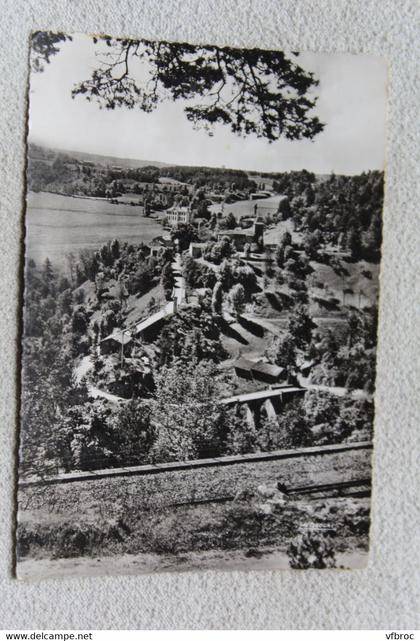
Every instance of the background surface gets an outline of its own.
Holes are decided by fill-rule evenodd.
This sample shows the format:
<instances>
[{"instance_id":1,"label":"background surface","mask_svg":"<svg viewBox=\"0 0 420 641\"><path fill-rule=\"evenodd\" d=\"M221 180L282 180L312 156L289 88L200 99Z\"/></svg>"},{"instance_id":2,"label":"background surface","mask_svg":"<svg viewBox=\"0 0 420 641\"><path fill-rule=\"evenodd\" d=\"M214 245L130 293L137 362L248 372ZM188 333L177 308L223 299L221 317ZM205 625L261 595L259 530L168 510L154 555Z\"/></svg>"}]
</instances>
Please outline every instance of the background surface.
<instances>
[{"instance_id":1,"label":"background surface","mask_svg":"<svg viewBox=\"0 0 420 641\"><path fill-rule=\"evenodd\" d=\"M419 91L415 84L416 64L420 54L417 3L413 0L181 0L85 0L1 0L0 5L2 51L0 145L0 204L1 226L0 269L0 331L2 351L0 362L0 530L0 628L183 629L326 629L418 628L418 585L413 574L420 561L416 540L420 520L415 507L419 486L415 463L415 451L418 446L420 322L419 315L419 185L418 158L419 138L418 117ZM106 33L150 38L297 50L366 52L386 57L389 63L389 88L386 187L378 360L376 433L375 437L372 547L369 568L361 571L287 572L215 572L129 577L54 580L21 585L12 577L17 393L23 223L27 64L29 32L35 29Z\"/></svg>"}]
</instances>

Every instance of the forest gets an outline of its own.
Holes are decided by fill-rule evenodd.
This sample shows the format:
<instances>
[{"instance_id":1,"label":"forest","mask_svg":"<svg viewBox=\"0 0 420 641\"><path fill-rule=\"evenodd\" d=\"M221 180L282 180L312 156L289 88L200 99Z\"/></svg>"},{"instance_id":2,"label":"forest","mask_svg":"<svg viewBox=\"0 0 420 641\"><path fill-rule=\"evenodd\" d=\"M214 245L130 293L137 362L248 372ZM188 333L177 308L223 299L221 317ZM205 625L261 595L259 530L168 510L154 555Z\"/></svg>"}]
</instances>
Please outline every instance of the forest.
<instances>
[{"instance_id":1,"label":"forest","mask_svg":"<svg viewBox=\"0 0 420 641\"><path fill-rule=\"evenodd\" d=\"M374 262L379 262L382 238L383 176L383 172L373 171L354 176L337 176L333 174L320 180L313 173L302 171L285 173L274 181L273 186L275 190L286 195L289 199L283 206L283 217L292 219L297 230L305 231L308 235L307 242L316 248L321 239L341 248L349 249L354 260L365 258Z\"/></svg>"}]
</instances>

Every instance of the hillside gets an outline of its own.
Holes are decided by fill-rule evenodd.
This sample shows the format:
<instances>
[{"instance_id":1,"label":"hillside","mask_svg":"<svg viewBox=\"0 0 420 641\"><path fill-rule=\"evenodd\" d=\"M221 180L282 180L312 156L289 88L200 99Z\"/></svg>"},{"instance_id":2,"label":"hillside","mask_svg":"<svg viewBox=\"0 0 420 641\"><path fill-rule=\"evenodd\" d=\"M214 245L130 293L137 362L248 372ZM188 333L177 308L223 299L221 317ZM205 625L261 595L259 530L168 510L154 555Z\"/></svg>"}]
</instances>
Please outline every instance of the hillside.
<instances>
[{"instance_id":1,"label":"hillside","mask_svg":"<svg viewBox=\"0 0 420 641\"><path fill-rule=\"evenodd\" d=\"M90 162L103 167L114 166L118 166L124 169L133 169L146 167L167 168L192 168L192 166L181 163L170 163L161 161L136 158L127 158L118 156L97 154L75 150L68 150L57 148L53 148L34 143L29 143L28 150L28 157L34 160L46 160L47 157L51 162L56 158L63 156L76 161L85 162ZM231 167L217 167L209 165L195 165L196 170L214 170L230 172L240 172L248 175L250 179L257 182L261 182L265 181L267 188L272 188L273 180L286 172L275 172L245 171ZM315 175L316 181L324 181L330 176L325 174L323 175Z\"/></svg>"},{"instance_id":2,"label":"hillside","mask_svg":"<svg viewBox=\"0 0 420 641\"><path fill-rule=\"evenodd\" d=\"M113 166L117 165L123 168L139 168L147 166L161 167L169 165L168 163L152 160L135 159L122 157L97 154L73 150L66 150L55 148L48 148L41 145L30 143L28 152L30 158L38 160L45 160L46 154L50 154L56 157L62 156L66 156L75 160L91 162L96 165L107 166Z\"/></svg>"}]
</instances>

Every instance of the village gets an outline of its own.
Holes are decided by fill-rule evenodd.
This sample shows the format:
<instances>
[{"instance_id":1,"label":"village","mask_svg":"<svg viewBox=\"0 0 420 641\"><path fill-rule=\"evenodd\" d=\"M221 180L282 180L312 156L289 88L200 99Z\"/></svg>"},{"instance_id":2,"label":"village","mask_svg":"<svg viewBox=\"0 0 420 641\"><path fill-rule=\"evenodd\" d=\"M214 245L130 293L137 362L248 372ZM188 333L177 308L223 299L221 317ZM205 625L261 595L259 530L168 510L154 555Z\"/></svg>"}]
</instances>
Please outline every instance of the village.
<instances>
[{"instance_id":1,"label":"village","mask_svg":"<svg viewBox=\"0 0 420 641\"><path fill-rule=\"evenodd\" d=\"M246 313L248 295L244 291L243 299L233 305L226 299L221 305L218 316L228 329L226 335L230 337L226 360L219 365L222 371L230 370L236 380L236 390L243 390L242 394L219 400L225 404L245 403L248 420L255 422L256 408L263 404L269 416L273 417L279 412L280 402L286 395L291 398L305 391L290 380L286 368L270 363L265 355L265 343L267 334L273 337L279 335L279 327L272 320ZM111 334L99 339L97 348L99 356L112 356L119 371L119 377L124 376L124 365L128 359L131 364L142 345L155 343L165 321L182 310L193 307L200 309L200 300L209 293L205 287L194 287L187 284L186 265L202 265L214 270L217 279L218 266L204 259L205 251L214 243L201 240L191 241L186 249L181 253L179 238L172 241L170 232L154 239L150 245L150 255L157 258L165 251L173 255L171 265L173 286L169 300L156 311L127 326L114 328ZM272 260L266 253L276 249L273 245L264 245L265 224L257 214L249 229L236 228L217 232L217 243L229 243L226 266L233 262L240 263L252 274L259 274L269 266ZM165 228L173 233L194 223L194 214L189 206L174 206L165 212ZM136 362L139 368L146 371L150 360L147 356ZM130 318L134 317L136 311L133 307L127 311ZM258 289L258 278L254 277L254 288ZM94 387L94 393L101 396L101 391ZM128 295L123 279L120 284ZM105 391L105 397L111 398L110 393ZM304 370L309 364L302 364Z\"/></svg>"},{"instance_id":2,"label":"village","mask_svg":"<svg viewBox=\"0 0 420 641\"><path fill-rule=\"evenodd\" d=\"M175 195L174 205L159 213L163 232L142 249L144 255L162 265L159 282L152 278L144 287L144 295L135 292L124 269L100 291L101 302L114 297L121 301L119 322L108 334L96 311L89 324L93 327L92 354L84 356L77 368L77 377L88 375L90 392L94 397L120 402L133 396L142 396L141 388L147 396L153 384L153 368L160 358L158 345L163 329L171 324L171 319L189 312L200 315L204 308L210 309L212 321L218 329L222 357L218 357L218 376L224 379L225 394L218 400L229 406L243 406L248 424L258 428L261 416L275 421L284 403L304 394L308 388L328 390L335 395L346 396L346 384L321 385L310 381L311 370L320 362L317 353L310 354L311 335L318 329L318 342L345 325L349 302L359 307L369 304L369 300L345 287L341 278L338 286L340 294L317 281L304 248L304 234L295 231L291 215L288 197L271 190L263 191L266 185L260 183L261 190L247 194L245 214L241 215L241 195L231 188L214 201L215 194L200 187L186 197L187 185L167 178L161 186ZM289 316L297 310L310 309L312 313L299 319L309 332L299 349L295 346L293 355L275 353L288 333ZM349 254L323 243L309 257L344 258ZM151 215L145 199L143 215ZM235 217L231 210L233 201L238 205Z\"/></svg>"},{"instance_id":3,"label":"village","mask_svg":"<svg viewBox=\"0 0 420 641\"><path fill-rule=\"evenodd\" d=\"M314 174L306 171L270 174L209 167L157 166L144 162L139 166L76 153L72 155L31 146L31 188L34 222L40 221L37 245L48 258L29 262L30 277L33 284L29 346L38 353L39 337L55 351L59 343L74 386L65 429L52 435L51 465L62 472L200 458L244 454L308 446L370 441L372 429L378 259L378 204L383 177L377 171L354 177ZM55 216L66 225L67 253L56 251L54 234L43 248L45 227ZM129 422L131 444L126 451L120 443L130 411L133 415ZM84 242L95 222L94 242ZM195 411L202 412L203 426L195 420ZM148 434L145 444L137 434Z\"/></svg>"}]
</instances>

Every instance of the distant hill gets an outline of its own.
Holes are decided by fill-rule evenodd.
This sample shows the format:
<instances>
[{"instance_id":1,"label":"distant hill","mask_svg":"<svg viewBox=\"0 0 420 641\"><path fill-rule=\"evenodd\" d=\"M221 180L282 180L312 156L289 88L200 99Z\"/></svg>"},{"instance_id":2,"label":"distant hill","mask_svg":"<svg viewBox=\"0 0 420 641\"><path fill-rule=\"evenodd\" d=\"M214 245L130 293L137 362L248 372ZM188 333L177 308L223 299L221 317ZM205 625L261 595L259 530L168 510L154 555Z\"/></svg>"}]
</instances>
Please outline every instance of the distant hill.
<instances>
[{"instance_id":1,"label":"distant hill","mask_svg":"<svg viewBox=\"0 0 420 641\"><path fill-rule=\"evenodd\" d=\"M117 166L124 170L141 168L145 167L168 168L192 169L209 171L213 170L220 172L224 170L227 172L237 172L247 176L252 180L259 182L266 182L268 187L272 188L272 183L276 176L280 176L288 172L261 172L253 170L239 170L232 168L205 166L207 165L184 165L176 163L170 163L152 160L126 158L115 156L97 154L73 150L67 150L49 147L33 143L29 143L29 158L33 160L41 160L45 162L53 162L56 157L71 159L81 162L91 162L98 166L109 167ZM328 179L331 174L320 174L315 176L318 182L322 182Z\"/></svg>"},{"instance_id":2,"label":"distant hill","mask_svg":"<svg viewBox=\"0 0 420 641\"><path fill-rule=\"evenodd\" d=\"M79 161L90 161L97 165L108 166L113 166L117 165L123 168L139 168L147 166L162 167L169 166L169 163L147 160L124 158L116 156L109 156L79 151L62 149L47 147L33 143L29 143L29 156L33 159L44 159L46 153L67 156Z\"/></svg>"}]
</instances>

